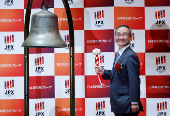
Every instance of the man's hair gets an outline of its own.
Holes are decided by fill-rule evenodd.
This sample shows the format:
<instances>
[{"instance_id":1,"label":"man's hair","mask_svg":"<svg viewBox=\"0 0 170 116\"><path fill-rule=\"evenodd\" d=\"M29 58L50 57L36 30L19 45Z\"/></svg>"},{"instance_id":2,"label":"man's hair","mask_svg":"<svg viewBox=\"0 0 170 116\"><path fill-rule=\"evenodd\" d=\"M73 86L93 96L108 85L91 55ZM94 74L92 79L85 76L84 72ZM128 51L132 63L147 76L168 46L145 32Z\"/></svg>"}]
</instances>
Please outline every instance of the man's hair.
<instances>
[{"instance_id":1,"label":"man's hair","mask_svg":"<svg viewBox=\"0 0 170 116\"><path fill-rule=\"evenodd\" d=\"M121 25L117 27L115 31L115 35L117 30L117 29L121 27L125 27L128 28L129 32L129 35L132 36L132 31L130 27L126 25Z\"/></svg>"}]
</instances>

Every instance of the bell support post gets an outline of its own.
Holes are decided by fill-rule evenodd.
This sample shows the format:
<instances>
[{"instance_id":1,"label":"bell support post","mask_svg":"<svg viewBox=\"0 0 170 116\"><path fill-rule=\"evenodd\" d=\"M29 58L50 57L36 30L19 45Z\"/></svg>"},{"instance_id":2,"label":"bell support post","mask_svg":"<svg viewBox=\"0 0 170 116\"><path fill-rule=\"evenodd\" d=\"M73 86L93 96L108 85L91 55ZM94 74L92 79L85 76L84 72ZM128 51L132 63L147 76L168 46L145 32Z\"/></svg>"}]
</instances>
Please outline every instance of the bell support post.
<instances>
[{"instance_id":1,"label":"bell support post","mask_svg":"<svg viewBox=\"0 0 170 116\"><path fill-rule=\"evenodd\" d=\"M69 51L70 61L70 116L75 116L75 67L74 63L75 65L74 60L74 30L72 17L69 5L67 0L62 0L64 5L68 20L69 30L69 35L70 39L69 41L70 49L69 47L70 53Z\"/></svg>"},{"instance_id":2,"label":"bell support post","mask_svg":"<svg viewBox=\"0 0 170 116\"><path fill-rule=\"evenodd\" d=\"M24 46L24 116L29 116L29 48L25 48ZM26 11L25 19L24 32L24 41L25 41L29 34L29 27L30 17L31 11L33 0L28 0Z\"/></svg>"}]
</instances>

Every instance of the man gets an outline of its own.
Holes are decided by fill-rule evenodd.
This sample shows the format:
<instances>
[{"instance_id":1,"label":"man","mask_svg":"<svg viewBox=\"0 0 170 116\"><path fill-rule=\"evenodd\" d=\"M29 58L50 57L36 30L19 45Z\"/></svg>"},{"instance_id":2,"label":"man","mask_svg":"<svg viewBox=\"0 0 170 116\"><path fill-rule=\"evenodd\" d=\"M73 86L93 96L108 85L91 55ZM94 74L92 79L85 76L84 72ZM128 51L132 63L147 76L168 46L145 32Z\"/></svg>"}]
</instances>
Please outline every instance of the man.
<instances>
[{"instance_id":1,"label":"man","mask_svg":"<svg viewBox=\"0 0 170 116\"><path fill-rule=\"evenodd\" d=\"M130 41L132 36L132 32L130 28L126 25L120 25L115 31L115 41L119 47L119 50L115 56L115 57L112 70L106 70L100 67L95 67L96 74L97 73L101 73L103 79L110 79L110 95L111 111L114 112L115 116L138 116L138 112L143 111L142 103L141 105L140 98L140 77L139 79L140 71L139 72L140 65L139 60L137 55L130 47Z\"/></svg>"}]
</instances>

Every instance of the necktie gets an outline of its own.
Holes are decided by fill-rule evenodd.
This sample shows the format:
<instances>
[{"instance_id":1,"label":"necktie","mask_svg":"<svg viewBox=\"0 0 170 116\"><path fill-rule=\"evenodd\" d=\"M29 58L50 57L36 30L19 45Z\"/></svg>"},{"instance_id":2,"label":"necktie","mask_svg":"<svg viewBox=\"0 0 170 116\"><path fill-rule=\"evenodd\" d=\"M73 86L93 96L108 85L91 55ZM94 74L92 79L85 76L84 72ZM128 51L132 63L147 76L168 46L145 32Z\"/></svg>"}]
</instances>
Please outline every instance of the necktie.
<instances>
[{"instance_id":1,"label":"necktie","mask_svg":"<svg viewBox=\"0 0 170 116\"><path fill-rule=\"evenodd\" d=\"M115 65L118 60L120 55L119 52L117 52L115 60Z\"/></svg>"}]
</instances>

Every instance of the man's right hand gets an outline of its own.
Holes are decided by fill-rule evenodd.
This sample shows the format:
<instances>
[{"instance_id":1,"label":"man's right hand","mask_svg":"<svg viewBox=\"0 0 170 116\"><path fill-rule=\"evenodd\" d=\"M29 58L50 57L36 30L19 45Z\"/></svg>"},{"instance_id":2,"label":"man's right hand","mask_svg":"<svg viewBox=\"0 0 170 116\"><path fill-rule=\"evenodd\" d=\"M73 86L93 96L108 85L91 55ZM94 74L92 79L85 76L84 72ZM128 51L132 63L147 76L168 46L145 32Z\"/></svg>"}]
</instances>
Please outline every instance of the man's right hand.
<instances>
[{"instance_id":1,"label":"man's right hand","mask_svg":"<svg viewBox=\"0 0 170 116\"><path fill-rule=\"evenodd\" d=\"M99 66L95 66L95 70L96 74L99 73L102 75L104 74L104 69L103 68Z\"/></svg>"}]
</instances>

